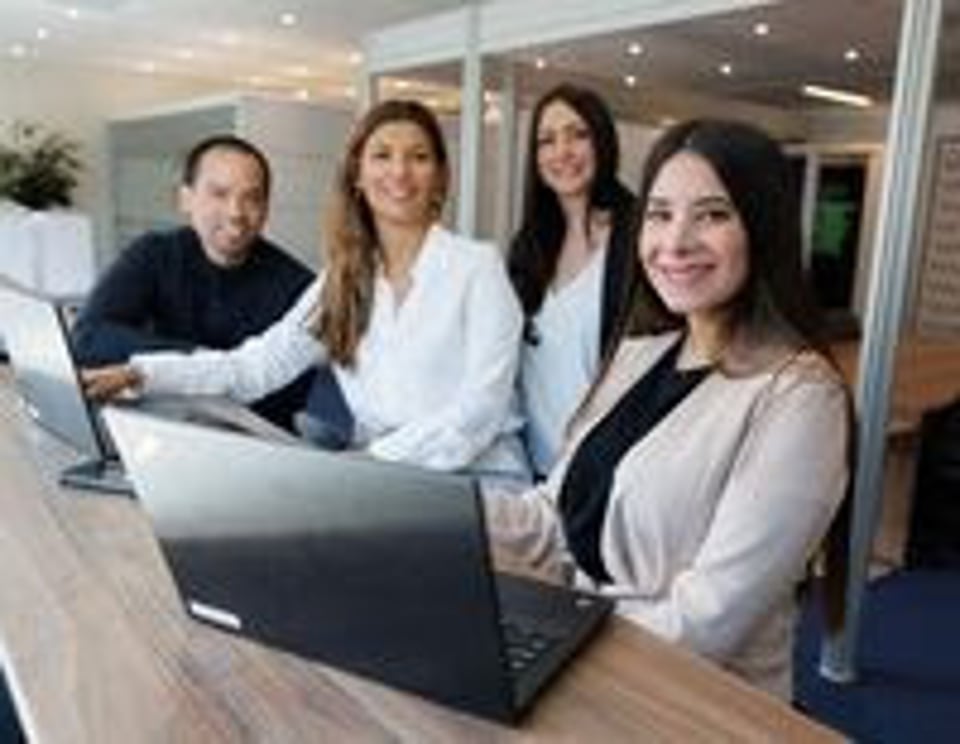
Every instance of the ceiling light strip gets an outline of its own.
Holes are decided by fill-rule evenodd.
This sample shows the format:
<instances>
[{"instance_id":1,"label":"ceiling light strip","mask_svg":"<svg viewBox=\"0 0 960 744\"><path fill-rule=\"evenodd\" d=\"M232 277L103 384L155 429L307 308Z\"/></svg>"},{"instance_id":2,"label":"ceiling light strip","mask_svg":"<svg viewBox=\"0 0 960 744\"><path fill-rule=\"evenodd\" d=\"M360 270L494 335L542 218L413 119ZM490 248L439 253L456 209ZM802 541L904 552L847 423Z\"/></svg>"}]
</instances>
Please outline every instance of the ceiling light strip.
<instances>
[{"instance_id":1,"label":"ceiling light strip","mask_svg":"<svg viewBox=\"0 0 960 744\"><path fill-rule=\"evenodd\" d=\"M801 91L805 96L859 108L866 108L873 105L873 100L868 96L848 91L812 84L806 84L801 87Z\"/></svg>"}]
</instances>

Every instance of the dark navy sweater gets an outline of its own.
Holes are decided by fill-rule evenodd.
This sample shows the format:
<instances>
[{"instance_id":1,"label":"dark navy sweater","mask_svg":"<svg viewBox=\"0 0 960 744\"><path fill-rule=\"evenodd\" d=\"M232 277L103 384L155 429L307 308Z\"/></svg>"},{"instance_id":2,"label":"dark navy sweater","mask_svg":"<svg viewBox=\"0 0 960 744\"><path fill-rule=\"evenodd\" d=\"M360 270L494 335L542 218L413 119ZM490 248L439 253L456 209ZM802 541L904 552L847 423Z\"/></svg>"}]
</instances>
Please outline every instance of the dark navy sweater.
<instances>
[{"instance_id":1,"label":"dark navy sweater","mask_svg":"<svg viewBox=\"0 0 960 744\"><path fill-rule=\"evenodd\" d=\"M257 240L248 259L240 267L222 268L208 261L196 234L189 226L170 231L149 233L137 239L120 255L96 285L84 305L73 328L74 351L80 364L87 367L124 362L135 352L166 349L229 348L266 329L286 312L315 277L311 271L296 259L263 238ZM278 424L289 427L292 414L302 408L309 385L309 374L258 402L254 408Z\"/></svg>"}]
</instances>

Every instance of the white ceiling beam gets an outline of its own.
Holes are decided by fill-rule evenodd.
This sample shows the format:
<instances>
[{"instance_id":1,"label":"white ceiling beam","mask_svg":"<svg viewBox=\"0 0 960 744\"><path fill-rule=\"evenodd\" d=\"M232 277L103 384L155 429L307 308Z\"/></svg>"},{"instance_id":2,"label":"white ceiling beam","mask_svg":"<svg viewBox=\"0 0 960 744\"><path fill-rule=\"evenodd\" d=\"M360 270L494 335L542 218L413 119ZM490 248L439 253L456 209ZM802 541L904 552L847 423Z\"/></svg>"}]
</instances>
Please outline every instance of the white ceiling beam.
<instances>
[{"instance_id":1,"label":"white ceiling beam","mask_svg":"<svg viewBox=\"0 0 960 744\"><path fill-rule=\"evenodd\" d=\"M526 0L520 4L513 0L500 0L479 6L479 49L481 54L499 54L522 48L686 20L702 16L738 11L777 4L778 0L589 0ZM467 8L433 15L422 19L389 26L367 36L363 41L365 59L371 72L388 73L454 61L462 57L466 48Z\"/></svg>"},{"instance_id":2,"label":"white ceiling beam","mask_svg":"<svg viewBox=\"0 0 960 744\"><path fill-rule=\"evenodd\" d=\"M411 69L461 59L467 47L468 14L465 9L431 15L421 20L392 25L365 37L362 43L366 68L370 73L381 74Z\"/></svg>"},{"instance_id":3,"label":"white ceiling beam","mask_svg":"<svg viewBox=\"0 0 960 744\"><path fill-rule=\"evenodd\" d=\"M775 0L528 0L517 4L509 0L481 6L484 10L481 27L481 49L488 53L505 52L524 47L553 43L690 19L696 17L774 4Z\"/></svg>"}]
</instances>

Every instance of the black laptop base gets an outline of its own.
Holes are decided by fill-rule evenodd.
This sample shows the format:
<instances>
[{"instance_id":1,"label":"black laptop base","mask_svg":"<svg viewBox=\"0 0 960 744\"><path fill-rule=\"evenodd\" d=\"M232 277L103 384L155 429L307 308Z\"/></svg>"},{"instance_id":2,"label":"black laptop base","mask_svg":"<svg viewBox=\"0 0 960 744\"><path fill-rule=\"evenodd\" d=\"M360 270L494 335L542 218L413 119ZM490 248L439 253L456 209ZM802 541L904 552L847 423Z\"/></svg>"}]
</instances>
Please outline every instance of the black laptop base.
<instances>
[{"instance_id":1,"label":"black laptop base","mask_svg":"<svg viewBox=\"0 0 960 744\"><path fill-rule=\"evenodd\" d=\"M193 616L230 632L343 669L479 716L509 722L520 720L536 694L613 608L610 599L494 574L490 560L484 510L477 481L463 476L277 442L127 409L107 407L103 413L142 505L149 516L183 602Z\"/></svg>"},{"instance_id":2,"label":"black laptop base","mask_svg":"<svg viewBox=\"0 0 960 744\"><path fill-rule=\"evenodd\" d=\"M611 599L577 592L506 574L499 573L494 575L500 609L500 623L508 670L513 683L514 703L509 720L514 723L529 710L536 697L603 625L602 620L613 610Z\"/></svg>"}]
</instances>

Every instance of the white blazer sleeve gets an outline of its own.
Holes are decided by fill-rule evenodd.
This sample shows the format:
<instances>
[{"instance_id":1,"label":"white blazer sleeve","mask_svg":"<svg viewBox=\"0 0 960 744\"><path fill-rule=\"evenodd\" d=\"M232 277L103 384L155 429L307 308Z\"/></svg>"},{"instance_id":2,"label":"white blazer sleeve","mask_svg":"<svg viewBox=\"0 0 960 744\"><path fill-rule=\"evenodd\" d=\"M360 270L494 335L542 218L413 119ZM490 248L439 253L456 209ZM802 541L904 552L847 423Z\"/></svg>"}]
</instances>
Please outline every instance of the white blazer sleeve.
<instances>
[{"instance_id":1,"label":"white blazer sleeve","mask_svg":"<svg viewBox=\"0 0 960 744\"><path fill-rule=\"evenodd\" d=\"M569 581L575 568L572 557L567 549L561 521L554 502L562 483L565 468L554 467L548 480L519 493L512 490L489 487L482 489L486 525L490 547L497 569L514 573L534 575L541 579L562 583Z\"/></svg>"},{"instance_id":2,"label":"white blazer sleeve","mask_svg":"<svg viewBox=\"0 0 960 744\"><path fill-rule=\"evenodd\" d=\"M383 459L411 462L427 467L444 470L454 470L467 466L488 447L503 429L509 415L518 363L522 315L499 255L491 248L485 251L466 287L462 336L466 348L449 348L446 353L465 355L462 379L453 398L443 407L408 423L373 441L370 446L371 453Z\"/></svg>"},{"instance_id":3,"label":"white blazer sleeve","mask_svg":"<svg viewBox=\"0 0 960 744\"><path fill-rule=\"evenodd\" d=\"M759 407L720 495L707 535L693 561L676 575L665 596L641 597L627 593L618 603L618 611L657 632L662 637L718 659L728 658L785 593L792 592L814 550L820 542L845 491L848 472L845 450L848 433L847 407L842 387L830 379L785 379Z\"/></svg>"},{"instance_id":4,"label":"white blazer sleeve","mask_svg":"<svg viewBox=\"0 0 960 744\"><path fill-rule=\"evenodd\" d=\"M322 344L310 333L307 324L319 296L319 281L308 287L287 314L261 334L248 338L239 346L229 350L198 350L191 353L161 352L134 355L129 363L143 375L143 392L147 394L164 393L226 395L241 401L253 401L287 384L312 365L322 362L326 355Z\"/></svg>"}]
</instances>

